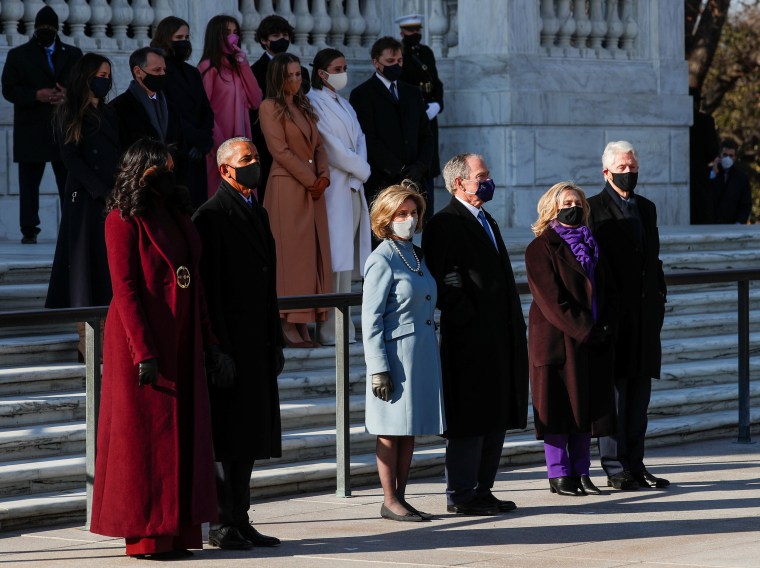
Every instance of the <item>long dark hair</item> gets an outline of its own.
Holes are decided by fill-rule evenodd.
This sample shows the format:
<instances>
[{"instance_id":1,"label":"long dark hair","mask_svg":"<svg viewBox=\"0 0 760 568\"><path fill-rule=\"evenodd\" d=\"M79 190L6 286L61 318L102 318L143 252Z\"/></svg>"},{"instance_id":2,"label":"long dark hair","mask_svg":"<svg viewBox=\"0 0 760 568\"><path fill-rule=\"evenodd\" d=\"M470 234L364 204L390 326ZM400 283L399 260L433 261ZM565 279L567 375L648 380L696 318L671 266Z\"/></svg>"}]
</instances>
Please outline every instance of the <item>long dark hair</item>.
<instances>
[{"instance_id":1,"label":"long dark hair","mask_svg":"<svg viewBox=\"0 0 760 568\"><path fill-rule=\"evenodd\" d=\"M324 87L324 82L318 71L327 69L333 61L341 57L345 57L343 53L336 49L332 48L326 48L319 51L315 56L312 63L313 70L311 77L311 84L312 88L319 90Z\"/></svg>"},{"instance_id":2,"label":"long dark hair","mask_svg":"<svg viewBox=\"0 0 760 568\"><path fill-rule=\"evenodd\" d=\"M188 22L176 16L168 16L160 21L154 32L150 46L162 49L171 56L174 57L172 42L172 37L182 26L186 26L190 29ZM192 48L191 48L185 60L189 59L192 53Z\"/></svg>"},{"instance_id":3,"label":"long dark hair","mask_svg":"<svg viewBox=\"0 0 760 568\"><path fill-rule=\"evenodd\" d=\"M87 53L73 66L67 87L66 96L55 112L55 118L56 130L62 133L64 142L78 144L82 139L84 123L87 117L95 120L95 124L99 125L100 116L96 107L92 105L91 99L90 80L97 74L101 64L106 63L112 68L111 60L103 56L95 53ZM99 102L99 106L105 104L105 96Z\"/></svg>"},{"instance_id":4,"label":"long dark hair","mask_svg":"<svg viewBox=\"0 0 760 568\"><path fill-rule=\"evenodd\" d=\"M278 118L283 115L290 120L294 119L289 109L286 101L285 84L288 79L288 65L291 63L298 63L300 67L300 59L295 55L285 52L274 56L267 69L267 99L273 99L277 104L278 110L277 112ZM300 87L293 97L293 103L307 118L316 123L318 118L308 98Z\"/></svg>"},{"instance_id":5,"label":"long dark hair","mask_svg":"<svg viewBox=\"0 0 760 568\"><path fill-rule=\"evenodd\" d=\"M205 70L213 68L219 71L222 65L224 59L232 69L237 69L238 65L234 55L225 53L222 48L226 41L227 31L227 24L231 22L235 24L239 33L240 29L239 23L234 17L227 15L216 15L208 22L205 33L203 54L201 60L209 60L211 66Z\"/></svg>"},{"instance_id":6,"label":"long dark hair","mask_svg":"<svg viewBox=\"0 0 760 568\"><path fill-rule=\"evenodd\" d=\"M171 154L168 147L160 141L150 138L142 138L131 145L123 155L120 161L113 191L107 201L105 211L118 210L123 218L140 216L154 204L156 194L151 188L153 180L170 172L167 165ZM193 212L189 191L185 187L177 185L173 194L164 202L179 210L189 214ZM154 171L147 175L144 174L150 167L155 167Z\"/></svg>"}]
</instances>

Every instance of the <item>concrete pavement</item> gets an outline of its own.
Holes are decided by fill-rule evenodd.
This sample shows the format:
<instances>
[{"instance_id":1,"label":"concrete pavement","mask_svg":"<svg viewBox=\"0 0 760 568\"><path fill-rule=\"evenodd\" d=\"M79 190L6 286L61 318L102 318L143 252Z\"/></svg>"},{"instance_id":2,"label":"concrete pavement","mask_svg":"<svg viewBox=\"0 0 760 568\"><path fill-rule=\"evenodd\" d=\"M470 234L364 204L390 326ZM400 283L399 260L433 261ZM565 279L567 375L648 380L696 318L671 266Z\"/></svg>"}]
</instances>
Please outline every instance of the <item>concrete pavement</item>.
<instances>
[{"instance_id":1,"label":"concrete pavement","mask_svg":"<svg viewBox=\"0 0 760 568\"><path fill-rule=\"evenodd\" d=\"M760 568L760 444L740 445L733 439L721 439L648 450L648 468L674 482L670 489L624 492L605 489L603 496L563 497L549 493L544 467L519 465L501 470L494 490L498 497L517 502L518 510L495 517L463 517L446 513L443 478L412 480L407 497L417 508L439 515L429 523L399 523L379 518L381 495L379 487L359 488L350 499L342 499L326 493L293 496L256 504L250 515L259 531L283 539L281 547L238 552L206 549L172 565L223 567L314 567L318 568L399 567L449 567L487 568L504 567L551 568L671 567ZM73 526L0 533L0 566L93 567L138 566L142 561L124 557L123 540L98 536ZM602 487L604 478L599 467L593 467L592 478Z\"/></svg>"}]
</instances>

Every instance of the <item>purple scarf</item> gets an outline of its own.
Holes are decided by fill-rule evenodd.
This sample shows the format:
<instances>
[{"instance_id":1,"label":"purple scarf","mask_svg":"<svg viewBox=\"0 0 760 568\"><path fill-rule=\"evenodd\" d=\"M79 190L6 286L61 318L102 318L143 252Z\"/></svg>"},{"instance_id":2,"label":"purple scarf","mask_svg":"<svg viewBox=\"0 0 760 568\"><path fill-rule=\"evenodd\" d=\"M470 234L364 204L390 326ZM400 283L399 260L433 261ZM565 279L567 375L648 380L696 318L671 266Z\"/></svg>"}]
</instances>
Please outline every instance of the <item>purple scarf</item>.
<instances>
[{"instance_id":1,"label":"purple scarf","mask_svg":"<svg viewBox=\"0 0 760 568\"><path fill-rule=\"evenodd\" d=\"M596 289L594 274L594 270L598 261L599 253L598 245L592 235L590 230L587 226L583 225L576 227L567 227L560 224L555 220L550 225L554 230L568 245L591 282L592 286L592 308L594 320L597 320Z\"/></svg>"}]
</instances>

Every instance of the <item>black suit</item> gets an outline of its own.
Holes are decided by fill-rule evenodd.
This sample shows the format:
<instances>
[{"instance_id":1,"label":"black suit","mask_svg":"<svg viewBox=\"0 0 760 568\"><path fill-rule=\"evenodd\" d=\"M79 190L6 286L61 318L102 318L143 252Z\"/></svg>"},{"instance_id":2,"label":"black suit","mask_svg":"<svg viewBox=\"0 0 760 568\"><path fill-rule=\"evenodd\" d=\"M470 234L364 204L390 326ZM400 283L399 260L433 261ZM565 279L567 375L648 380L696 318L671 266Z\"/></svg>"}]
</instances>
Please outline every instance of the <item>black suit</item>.
<instances>
[{"instance_id":1,"label":"black suit","mask_svg":"<svg viewBox=\"0 0 760 568\"><path fill-rule=\"evenodd\" d=\"M498 467L506 430L526 428L528 397L528 377L526 329L509 256L497 225L489 214L484 213L498 246L498 250L479 221L458 199L452 198L449 204L431 218L423 234L422 244L428 267L438 283L438 306L441 312L441 355L446 421L447 453L446 457L447 493L450 504L467 502L479 494L490 493ZM459 288L443 285L444 275L457 270L463 277L463 287Z\"/></svg>"},{"instance_id":2,"label":"black suit","mask_svg":"<svg viewBox=\"0 0 760 568\"><path fill-rule=\"evenodd\" d=\"M737 223L746 224L750 216L752 205L752 194L748 176L735 165L728 170L728 174L720 167L714 179L710 180L710 187L715 214L715 223L733 224Z\"/></svg>"},{"instance_id":3,"label":"black suit","mask_svg":"<svg viewBox=\"0 0 760 568\"><path fill-rule=\"evenodd\" d=\"M612 188L608 185L600 193L588 199L591 209L589 225L607 261L620 301L619 331L615 347L615 382L618 418L616 436L600 438L599 442L602 466L609 476L627 470L635 474L643 470L644 443L652 378L659 378L661 366L661 349L660 332L663 324L666 289L659 251L660 246L655 203L637 194L635 200L640 220L641 236L637 234L633 224L623 213Z\"/></svg>"},{"instance_id":4,"label":"black suit","mask_svg":"<svg viewBox=\"0 0 760 568\"><path fill-rule=\"evenodd\" d=\"M201 274L213 329L223 351L231 355L236 364L236 378L234 386L228 390L209 386L214 448L217 465L217 487L219 498L220 525L247 525L250 499L249 483L254 460L281 457L281 431L275 355L284 345L276 293L276 267L275 246L266 211L253 199L252 207L248 205L239 193L223 181L217 193L197 210L193 218L203 243Z\"/></svg>"},{"instance_id":5,"label":"black suit","mask_svg":"<svg viewBox=\"0 0 760 568\"><path fill-rule=\"evenodd\" d=\"M166 136L161 134L152 123L148 113L132 92L129 89L115 98L110 104L115 110L118 117L119 133L122 149L126 150L135 142L143 138L151 138L162 141L170 147L176 165L175 170L181 178L181 157L183 153L181 128L178 114L163 93L158 93L158 97L167 100L167 106L169 115Z\"/></svg>"},{"instance_id":6,"label":"black suit","mask_svg":"<svg viewBox=\"0 0 760 568\"><path fill-rule=\"evenodd\" d=\"M66 171L61 159L53 128L53 116L55 107L49 103L36 101L36 94L39 89L54 88L58 82L66 88L73 65L83 56L80 49L56 39L56 48L52 56L53 70L50 67L45 50L33 37L30 41L9 51L2 74L2 91L4 98L13 104L14 112L13 127L13 161L19 164L19 200L20 226L24 236L35 236L39 231L39 186L44 173L45 163L51 162L55 175L60 199L63 200Z\"/></svg>"},{"instance_id":7,"label":"black suit","mask_svg":"<svg viewBox=\"0 0 760 568\"><path fill-rule=\"evenodd\" d=\"M251 109L250 114L252 129L252 139L259 153L259 162L261 166L261 174L259 186L257 190L259 203L263 204L266 187L267 182L273 159L266 145L266 141L262 132L258 117L258 109ZM272 58L265 51L258 60L251 65L252 71L261 90L263 98L267 99L267 91L266 93L267 82L266 78L269 64ZM302 91L307 94L310 89L310 78L308 70L303 66L301 67L302 79Z\"/></svg>"},{"instance_id":8,"label":"black suit","mask_svg":"<svg viewBox=\"0 0 760 568\"><path fill-rule=\"evenodd\" d=\"M367 200L370 204L379 191L393 184L399 183L404 177L401 172L404 167L418 164L422 166L422 178L414 180L421 185L430 169L434 151L434 140L430 128L430 123L425 112L425 105L419 89L401 82L397 82L399 101L395 100L382 81L375 74L366 81L358 86L351 92L349 100L356 112L358 120L366 137L368 160L371 167L371 174L364 187Z\"/></svg>"}]
</instances>

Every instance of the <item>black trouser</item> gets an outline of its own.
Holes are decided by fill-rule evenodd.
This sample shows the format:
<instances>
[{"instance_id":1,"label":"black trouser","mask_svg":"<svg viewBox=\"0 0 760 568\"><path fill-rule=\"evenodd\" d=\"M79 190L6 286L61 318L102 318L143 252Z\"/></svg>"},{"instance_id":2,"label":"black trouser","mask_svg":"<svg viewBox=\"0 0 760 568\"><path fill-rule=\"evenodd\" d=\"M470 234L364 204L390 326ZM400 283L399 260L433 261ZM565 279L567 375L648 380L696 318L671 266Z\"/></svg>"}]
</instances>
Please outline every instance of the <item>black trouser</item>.
<instances>
[{"instance_id":1,"label":"black trouser","mask_svg":"<svg viewBox=\"0 0 760 568\"><path fill-rule=\"evenodd\" d=\"M39 188L44 173L46 162L19 162L18 167L19 189L19 217L21 233L26 237L34 237L40 232L39 203ZM62 161L51 161L60 200L63 201L67 171Z\"/></svg>"},{"instance_id":2,"label":"black trouser","mask_svg":"<svg viewBox=\"0 0 760 568\"><path fill-rule=\"evenodd\" d=\"M500 432L475 436L453 437L447 440L445 463L447 501L449 505L467 503L479 495L490 494L497 474L503 447L505 432Z\"/></svg>"},{"instance_id":3,"label":"black trouser","mask_svg":"<svg viewBox=\"0 0 760 568\"><path fill-rule=\"evenodd\" d=\"M647 416L651 393L651 378L628 378L615 380L615 392L617 419L616 432L614 436L599 437L599 448L601 465L608 476L612 476L625 470L635 473L639 473L645 468L643 464L645 440L648 421Z\"/></svg>"},{"instance_id":4,"label":"black trouser","mask_svg":"<svg viewBox=\"0 0 760 568\"><path fill-rule=\"evenodd\" d=\"M215 462L219 522L211 524L210 529L218 529L224 526L243 526L248 524L248 511L250 507L250 481L254 462L239 462Z\"/></svg>"}]
</instances>

